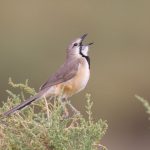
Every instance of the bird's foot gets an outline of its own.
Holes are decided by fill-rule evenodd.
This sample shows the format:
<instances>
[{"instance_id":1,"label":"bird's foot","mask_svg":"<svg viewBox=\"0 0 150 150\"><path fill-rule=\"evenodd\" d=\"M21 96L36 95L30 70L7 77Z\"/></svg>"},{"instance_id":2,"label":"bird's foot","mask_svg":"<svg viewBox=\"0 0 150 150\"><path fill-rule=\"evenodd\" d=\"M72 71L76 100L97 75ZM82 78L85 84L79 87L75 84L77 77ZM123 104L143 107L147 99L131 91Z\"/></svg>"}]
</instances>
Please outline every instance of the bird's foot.
<instances>
[{"instance_id":1,"label":"bird's foot","mask_svg":"<svg viewBox=\"0 0 150 150\"><path fill-rule=\"evenodd\" d=\"M68 119L69 118L69 114L68 110L64 110L62 116L63 119Z\"/></svg>"}]
</instances>

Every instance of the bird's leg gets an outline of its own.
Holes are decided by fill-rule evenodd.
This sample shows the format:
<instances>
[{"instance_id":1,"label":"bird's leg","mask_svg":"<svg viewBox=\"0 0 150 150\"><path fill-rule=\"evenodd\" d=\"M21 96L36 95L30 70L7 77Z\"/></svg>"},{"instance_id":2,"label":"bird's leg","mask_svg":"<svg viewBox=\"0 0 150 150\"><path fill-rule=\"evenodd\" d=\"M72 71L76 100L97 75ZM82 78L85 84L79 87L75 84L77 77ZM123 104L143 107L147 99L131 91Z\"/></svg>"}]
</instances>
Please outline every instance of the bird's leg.
<instances>
[{"instance_id":1,"label":"bird's leg","mask_svg":"<svg viewBox=\"0 0 150 150\"><path fill-rule=\"evenodd\" d=\"M69 102L71 101L67 101L67 103L70 107L74 113L76 115L80 115L80 112Z\"/></svg>"}]
</instances>

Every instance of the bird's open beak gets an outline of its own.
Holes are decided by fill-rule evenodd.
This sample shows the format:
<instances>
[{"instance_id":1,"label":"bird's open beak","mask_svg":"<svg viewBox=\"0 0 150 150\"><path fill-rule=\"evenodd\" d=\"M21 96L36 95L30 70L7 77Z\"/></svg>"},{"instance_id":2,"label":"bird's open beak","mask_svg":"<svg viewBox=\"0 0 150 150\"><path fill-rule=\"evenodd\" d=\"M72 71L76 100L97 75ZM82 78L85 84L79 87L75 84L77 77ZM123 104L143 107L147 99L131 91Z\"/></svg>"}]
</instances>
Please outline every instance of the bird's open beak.
<instances>
[{"instance_id":1,"label":"bird's open beak","mask_svg":"<svg viewBox=\"0 0 150 150\"><path fill-rule=\"evenodd\" d=\"M85 34L81 36L81 41L80 45L84 45L82 43L85 38L88 34ZM91 43L86 44L87 46L88 44L88 46L93 44L93 42Z\"/></svg>"},{"instance_id":2,"label":"bird's open beak","mask_svg":"<svg viewBox=\"0 0 150 150\"><path fill-rule=\"evenodd\" d=\"M86 44L88 45L91 45L95 43L92 42L90 43Z\"/></svg>"},{"instance_id":3,"label":"bird's open beak","mask_svg":"<svg viewBox=\"0 0 150 150\"><path fill-rule=\"evenodd\" d=\"M81 43L83 41L88 34L85 34L81 36Z\"/></svg>"}]
</instances>

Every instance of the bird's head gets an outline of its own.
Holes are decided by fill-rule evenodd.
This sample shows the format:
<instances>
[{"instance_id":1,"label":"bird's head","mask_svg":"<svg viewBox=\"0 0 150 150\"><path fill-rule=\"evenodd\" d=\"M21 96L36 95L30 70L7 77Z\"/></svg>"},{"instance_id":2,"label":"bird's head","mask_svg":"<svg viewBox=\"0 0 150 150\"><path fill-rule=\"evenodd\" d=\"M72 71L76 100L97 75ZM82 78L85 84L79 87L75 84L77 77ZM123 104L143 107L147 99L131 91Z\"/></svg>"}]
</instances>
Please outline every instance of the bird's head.
<instances>
[{"instance_id":1,"label":"bird's head","mask_svg":"<svg viewBox=\"0 0 150 150\"><path fill-rule=\"evenodd\" d=\"M90 45L94 44L92 43L90 43L83 45L83 41L87 35L88 34L84 34L84 35L78 38L71 42L71 43L68 48L68 56L80 57L83 56L88 56L89 46Z\"/></svg>"}]
</instances>

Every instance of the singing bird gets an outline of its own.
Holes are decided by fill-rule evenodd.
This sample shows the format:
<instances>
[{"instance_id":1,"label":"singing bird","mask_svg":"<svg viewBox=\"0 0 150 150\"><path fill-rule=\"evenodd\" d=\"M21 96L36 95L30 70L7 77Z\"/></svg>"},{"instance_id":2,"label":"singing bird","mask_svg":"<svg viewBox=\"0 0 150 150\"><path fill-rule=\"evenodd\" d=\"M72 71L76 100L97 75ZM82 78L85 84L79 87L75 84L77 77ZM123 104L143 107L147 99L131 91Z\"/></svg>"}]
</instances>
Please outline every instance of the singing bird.
<instances>
[{"instance_id":1,"label":"singing bird","mask_svg":"<svg viewBox=\"0 0 150 150\"><path fill-rule=\"evenodd\" d=\"M83 41L87 35L88 34L84 34L84 35L78 38L71 42L72 43L68 46L67 51L66 59L64 63L48 80L41 86L39 91L36 95L29 98L18 105L14 107L8 111L4 113L5 117L29 105L33 102L43 98L53 97L54 96L58 96L61 94L62 99L67 99L73 95L79 92L85 88L88 82L90 75L90 59L88 55L89 47L89 46L93 44L94 43L91 43L83 45ZM63 88L63 93L62 91Z\"/></svg>"}]
</instances>

